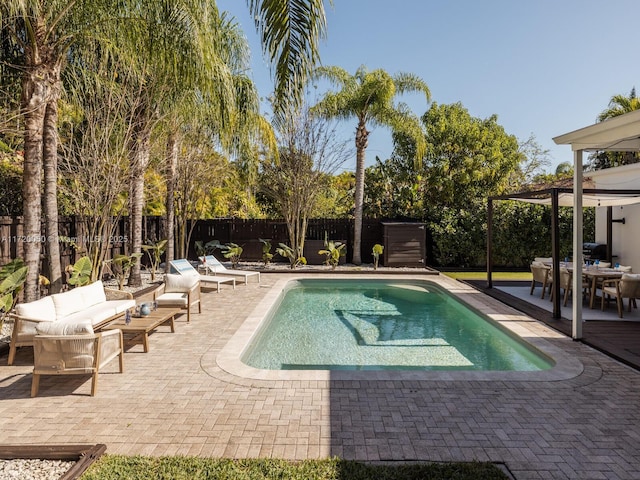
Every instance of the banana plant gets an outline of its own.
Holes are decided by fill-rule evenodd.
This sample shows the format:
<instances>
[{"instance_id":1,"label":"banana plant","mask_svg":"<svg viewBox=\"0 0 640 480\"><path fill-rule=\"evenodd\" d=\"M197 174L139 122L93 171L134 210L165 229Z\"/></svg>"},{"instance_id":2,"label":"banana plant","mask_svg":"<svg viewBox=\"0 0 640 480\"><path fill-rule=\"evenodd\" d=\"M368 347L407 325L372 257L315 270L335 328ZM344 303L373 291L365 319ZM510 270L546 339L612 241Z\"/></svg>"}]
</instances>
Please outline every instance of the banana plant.
<instances>
[{"instance_id":1,"label":"banana plant","mask_svg":"<svg viewBox=\"0 0 640 480\"><path fill-rule=\"evenodd\" d=\"M118 267L114 272L118 280L119 290L123 289L125 281L131 268L136 264L138 259L144 254L141 253L133 253L130 255L120 254L116 255L113 259L107 261Z\"/></svg>"},{"instance_id":2,"label":"banana plant","mask_svg":"<svg viewBox=\"0 0 640 480\"><path fill-rule=\"evenodd\" d=\"M6 317L13 309L18 300L19 296L27 277L28 268L20 258L16 258L1 268L0 269L0 330Z\"/></svg>"},{"instance_id":3,"label":"banana plant","mask_svg":"<svg viewBox=\"0 0 640 480\"><path fill-rule=\"evenodd\" d=\"M232 268L236 268L238 266L243 249L240 245L233 243L228 243L219 248L222 249L224 257L231 260Z\"/></svg>"},{"instance_id":4,"label":"banana plant","mask_svg":"<svg viewBox=\"0 0 640 480\"><path fill-rule=\"evenodd\" d=\"M298 256L295 250L289 246L283 243L279 243L279 247L276 249L276 253L283 257L288 259L290 263L290 268L293 269L299 265L306 265L307 263L305 256Z\"/></svg>"},{"instance_id":5,"label":"banana plant","mask_svg":"<svg viewBox=\"0 0 640 480\"><path fill-rule=\"evenodd\" d=\"M340 258L346 255L344 248L346 247L346 244L341 242L329 240L328 241L325 235L325 248L318 251L318 254L327 256L324 263L331 266L334 270L340 262Z\"/></svg>"},{"instance_id":6,"label":"banana plant","mask_svg":"<svg viewBox=\"0 0 640 480\"><path fill-rule=\"evenodd\" d=\"M65 269L65 271L69 276L67 283L75 287L86 285L90 284L93 267L91 260L88 256L83 256L72 265L68 265Z\"/></svg>"},{"instance_id":7,"label":"banana plant","mask_svg":"<svg viewBox=\"0 0 640 480\"><path fill-rule=\"evenodd\" d=\"M161 261L161 257L165 250L166 250L167 240L163 240L155 241L149 239L146 244L141 247L147 254L150 262L150 268L151 282L155 281L155 275L157 271L159 265Z\"/></svg>"},{"instance_id":8,"label":"banana plant","mask_svg":"<svg viewBox=\"0 0 640 480\"><path fill-rule=\"evenodd\" d=\"M262 250L262 259L264 263L265 266L269 264L273 257L274 256L271 252L272 245L270 240L268 239L264 239L260 238L259 241L263 243Z\"/></svg>"},{"instance_id":9,"label":"banana plant","mask_svg":"<svg viewBox=\"0 0 640 480\"><path fill-rule=\"evenodd\" d=\"M378 270L379 259L380 255L382 255L384 248L383 246L379 244L375 244L372 249L372 253L374 260L374 270Z\"/></svg>"}]
</instances>

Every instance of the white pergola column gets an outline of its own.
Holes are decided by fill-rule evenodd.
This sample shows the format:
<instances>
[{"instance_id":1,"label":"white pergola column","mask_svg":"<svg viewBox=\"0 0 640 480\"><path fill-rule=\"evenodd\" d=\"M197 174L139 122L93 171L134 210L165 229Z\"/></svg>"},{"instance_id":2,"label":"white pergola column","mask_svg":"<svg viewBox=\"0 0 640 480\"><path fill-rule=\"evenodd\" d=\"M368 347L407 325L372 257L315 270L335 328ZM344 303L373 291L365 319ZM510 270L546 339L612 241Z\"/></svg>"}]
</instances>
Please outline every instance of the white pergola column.
<instances>
[{"instance_id":1,"label":"white pergola column","mask_svg":"<svg viewBox=\"0 0 640 480\"><path fill-rule=\"evenodd\" d=\"M582 285L583 243L583 164L582 160L583 154L583 150L574 150L573 211L573 267L572 287L573 291L572 302L572 339L577 340L582 338L582 328L583 324L582 311Z\"/></svg>"}]
</instances>

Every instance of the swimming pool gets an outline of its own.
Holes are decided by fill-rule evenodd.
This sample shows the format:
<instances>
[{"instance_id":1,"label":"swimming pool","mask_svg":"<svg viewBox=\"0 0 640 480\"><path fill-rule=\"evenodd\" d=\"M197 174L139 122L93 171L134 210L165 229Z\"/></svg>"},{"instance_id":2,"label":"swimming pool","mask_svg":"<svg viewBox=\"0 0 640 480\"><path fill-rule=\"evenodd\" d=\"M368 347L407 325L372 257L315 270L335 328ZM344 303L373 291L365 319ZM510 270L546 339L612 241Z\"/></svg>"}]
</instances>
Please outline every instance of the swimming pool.
<instances>
[{"instance_id":1,"label":"swimming pool","mask_svg":"<svg viewBox=\"0 0 640 480\"><path fill-rule=\"evenodd\" d=\"M250 367L269 370L437 370L538 371L550 369L554 364L550 358L462 302L434 282L392 279L299 279L288 283L245 349L241 360Z\"/></svg>"}]
</instances>

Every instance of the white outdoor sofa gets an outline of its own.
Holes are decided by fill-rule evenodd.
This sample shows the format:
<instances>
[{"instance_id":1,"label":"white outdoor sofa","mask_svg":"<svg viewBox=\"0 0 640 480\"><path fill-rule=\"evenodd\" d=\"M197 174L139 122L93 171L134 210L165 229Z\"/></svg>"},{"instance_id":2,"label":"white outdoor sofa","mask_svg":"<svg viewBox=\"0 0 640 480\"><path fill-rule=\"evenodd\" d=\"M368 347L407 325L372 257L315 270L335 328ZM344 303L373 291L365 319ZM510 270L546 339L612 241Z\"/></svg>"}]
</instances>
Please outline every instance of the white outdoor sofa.
<instances>
[{"instance_id":1,"label":"white outdoor sofa","mask_svg":"<svg viewBox=\"0 0 640 480\"><path fill-rule=\"evenodd\" d=\"M12 365L14 360L17 348L23 346L33 346L33 340L37 332L35 327L43 322L54 322L58 325L90 324L93 330L97 330L119 317L124 315L126 310L135 307L135 301L130 293L118 290L106 289L101 281L97 281L89 285L75 288L65 292L47 296L35 301L16 305L15 310L11 315L14 320L14 324L8 360L8 365Z\"/></svg>"}]
</instances>

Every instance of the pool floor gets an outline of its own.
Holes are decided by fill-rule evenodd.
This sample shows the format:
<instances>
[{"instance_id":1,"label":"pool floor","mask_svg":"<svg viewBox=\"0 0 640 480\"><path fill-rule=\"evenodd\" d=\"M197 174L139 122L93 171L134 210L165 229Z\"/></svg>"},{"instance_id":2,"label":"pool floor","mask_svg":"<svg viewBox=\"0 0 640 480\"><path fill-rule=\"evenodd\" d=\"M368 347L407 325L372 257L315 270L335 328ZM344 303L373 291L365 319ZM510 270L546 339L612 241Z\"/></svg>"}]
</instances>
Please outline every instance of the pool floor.
<instances>
[{"instance_id":1,"label":"pool floor","mask_svg":"<svg viewBox=\"0 0 640 480\"><path fill-rule=\"evenodd\" d=\"M286 284L282 298L270 312L260 330L243 356L243 361L250 366L263 369L394 370L541 370L551 368L553 362L515 336L510 335L489 319L472 310L433 282L377 279L303 279Z\"/></svg>"},{"instance_id":2,"label":"pool floor","mask_svg":"<svg viewBox=\"0 0 640 480\"><path fill-rule=\"evenodd\" d=\"M475 290L469 286L441 275L428 276L428 280L452 294L474 310L495 322L511 336L516 334L554 363L552 367L544 370L517 371L460 369L456 368L426 370L410 368L398 370L360 368L356 369L327 369L323 362L314 362L307 367L286 370L262 368L247 365L243 361L256 334L260 333L267 313L281 301L281 294L290 280L299 280L318 277L311 274L280 275L271 285L263 285L269 290L262 299L218 354L216 360L217 367L232 375L247 379L278 380L288 379L307 380L345 379L398 380L406 379L477 380L501 380L546 381L570 378L582 371L582 365L546 340L546 338L566 338L531 318ZM327 274L322 277L327 280L347 278L353 280L379 278L389 280L389 276L379 276L351 274ZM393 281L425 281L425 275L393 275Z\"/></svg>"}]
</instances>

